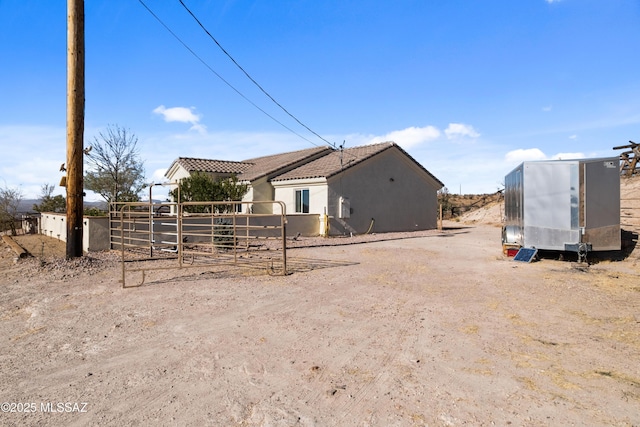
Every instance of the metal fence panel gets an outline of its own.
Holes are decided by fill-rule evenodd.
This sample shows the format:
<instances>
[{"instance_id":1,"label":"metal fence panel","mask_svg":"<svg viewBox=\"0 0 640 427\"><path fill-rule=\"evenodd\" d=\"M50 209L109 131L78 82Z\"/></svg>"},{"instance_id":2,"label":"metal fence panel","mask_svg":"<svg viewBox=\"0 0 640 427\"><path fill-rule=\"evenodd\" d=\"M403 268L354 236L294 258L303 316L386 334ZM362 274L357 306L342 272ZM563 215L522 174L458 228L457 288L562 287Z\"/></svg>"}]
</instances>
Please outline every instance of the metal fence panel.
<instances>
[{"instance_id":1,"label":"metal fence panel","mask_svg":"<svg viewBox=\"0 0 640 427\"><path fill-rule=\"evenodd\" d=\"M110 230L111 248L121 250L122 274L122 283L125 288L127 273L140 272L144 283L146 271L194 267L225 264L255 268L264 268L271 274L287 274L286 255L286 208L282 202L267 201L263 202L239 202L189 202L179 203L165 202L159 203L147 202L117 203L110 206ZM241 213L254 211L249 206L239 209L243 205L257 205L270 204L269 209L254 209L260 212L275 212L267 214ZM165 264L149 266L145 261L166 260Z\"/></svg>"}]
</instances>

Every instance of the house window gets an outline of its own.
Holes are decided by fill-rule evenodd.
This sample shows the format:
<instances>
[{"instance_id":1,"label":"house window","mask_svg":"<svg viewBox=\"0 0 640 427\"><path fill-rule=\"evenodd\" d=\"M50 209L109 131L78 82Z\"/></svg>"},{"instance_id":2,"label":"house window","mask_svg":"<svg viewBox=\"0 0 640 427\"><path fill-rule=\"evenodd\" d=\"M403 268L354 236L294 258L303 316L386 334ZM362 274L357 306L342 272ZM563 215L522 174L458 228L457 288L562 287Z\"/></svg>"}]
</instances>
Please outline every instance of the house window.
<instances>
[{"instance_id":1,"label":"house window","mask_svg":"<svg viewBox=\"0 0 640 427\"><path fill-rule=\"evenodd\" d=\"M307 189L295 190L295 213L309 213L309 190Z\"/></svg>"}]
</instances>

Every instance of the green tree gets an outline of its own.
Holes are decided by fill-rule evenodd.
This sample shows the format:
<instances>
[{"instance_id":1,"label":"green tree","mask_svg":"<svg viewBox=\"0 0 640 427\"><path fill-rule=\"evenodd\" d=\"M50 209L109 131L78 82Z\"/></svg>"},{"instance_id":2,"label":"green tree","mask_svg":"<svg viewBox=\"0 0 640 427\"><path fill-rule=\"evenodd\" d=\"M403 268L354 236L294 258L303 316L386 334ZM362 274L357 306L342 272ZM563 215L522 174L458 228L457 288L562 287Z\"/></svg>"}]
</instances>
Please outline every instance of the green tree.
<instances>
[{"instance_id":1,"label":"green tree","mask_svg":"<svg viewBox=\"0 0 640 427\"><path fill-rule=\"evenodd\" d=\"M180 181L179 188L171 191L170 195L173 200L178 200L178 190L180 195L180 202L209 201L240 201L247 192L248 188L247 184L239 183L237 177L233 176L226 178L221 178L215 179L207 174L198 172ZM207 205L186 206L185 211L190 212L204 212L208 209ZM225 206L222 210L228 210L231 206Z\"/></svg>"},{"instance_id":2,"label":"green tree","mask_svg":"<svg viewBox=\"0 0 640 427\"><path fill-rule=\"evenodd\" d=\"M11 235L16 235L17 233L15 222L22 197L22 193L19 189L4 187L6 188L0 188L0 222L1 230L4 231L8 229L11 231Z\"/></svg>"},{"instance_id":3,"label":"green tree","mask_svg":"<svg viewBox=\"0 0 640 427\"><path fill-rule=\"evenodd\" d=\"M248 190L248 184L240 184L236 176L232 176L227 178L219 180L220 190L220 201L241 201L246 194Z\"/></svg>"},{"instance_id":4,"label":"green tree","mask_svg":"<svg viewBox=\"0 0 640 427\"><path fill-rule=\"evenodd\" d=\"M144 182L144 162L140 159L137 147L138 138L127 129L117 126L110 125L105 132L100 132L98 137L94 137L93 146L87 152L88 171L84 178L84 187L100 195L108 202L127 202L140 200L139 194L147 186Z\"/></svg>"},{"instance_id":5,"label":"green tree","mask_svg":"<svg viewBox=\"0 0 640 427\"><path fill-rule=\"evenodd\" d=\"M209 175L204 173L195 173L179 182L179 187L169 193L173 200L178 200L178 189L180 196L180 202L240 201L248 190L248 185L239 183L237 177L233 176L226 178L221 178L215 179ZM229 218L216 218L214 229L214 240L219 248L228 249L234 245L233 232L231 228L232 220ZM184 211L192 213L202 213L210 211L210 205L205 204L201 205L192 205L184 207ZM227 205L217 205L214 212L221 213L228 213L232 212L233 204Z\"/></svg>"},{"instance_id":6,"label":"green tree","mask_svg":"<svg viewBox=\"0 0 640 427\"><path fill-rule=\"evenodd\" d=\"M108 214L107 212L96 207L88 207L90 208L85 207L83 211L83 215L86 216L107 216Z\"/></svg>"},{"instance_id":7,"label":"green tree","mask_svg":"<svg viewBox=\"0 0 640 427\"><path fill-rule=\"evenodd\" d=\"M40 195L41 203L39 204L34 204L33 209L37 212L43 212L66 213L66 200L64 196L60 195L52 196L52 194L55 189L55 185L51 184L43 184L41 188L41 197Z\"/></svg>"}]
</instances>

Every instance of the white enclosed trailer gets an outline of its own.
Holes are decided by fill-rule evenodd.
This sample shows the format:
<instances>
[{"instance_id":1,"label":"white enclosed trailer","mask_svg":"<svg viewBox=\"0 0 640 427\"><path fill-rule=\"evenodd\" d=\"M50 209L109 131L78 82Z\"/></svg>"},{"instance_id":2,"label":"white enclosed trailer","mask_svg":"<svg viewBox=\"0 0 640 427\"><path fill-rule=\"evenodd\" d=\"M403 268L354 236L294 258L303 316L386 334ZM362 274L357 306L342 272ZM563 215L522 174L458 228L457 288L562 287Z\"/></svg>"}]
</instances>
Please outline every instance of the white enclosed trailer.
<instances>
[{"instance_id":1,"label":"white enclosed trailer","mask_svg":"<svg viewBox=\"0 0 640 427\"><path fill-rule=\"evenodd\" d=\"M503 244L539 249L577 252L580 258L590 251L620 250L621 244L620 219L620 187L619 158L613 157L590 159L546 161L531 161L522 163L505 177L505 222L502 235Z\"/></svg>"}]
</instances>

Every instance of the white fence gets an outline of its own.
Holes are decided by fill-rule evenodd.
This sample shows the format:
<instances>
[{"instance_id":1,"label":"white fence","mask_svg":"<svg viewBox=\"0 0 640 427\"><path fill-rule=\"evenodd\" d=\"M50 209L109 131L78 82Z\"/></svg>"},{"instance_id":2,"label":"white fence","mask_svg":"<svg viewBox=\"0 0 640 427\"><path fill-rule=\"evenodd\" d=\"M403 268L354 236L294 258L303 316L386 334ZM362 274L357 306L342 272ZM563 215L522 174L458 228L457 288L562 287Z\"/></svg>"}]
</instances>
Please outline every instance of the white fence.
<instances>
[{"instance_id":1,"label":"white fence","mask_svg":"<svg viewBox=\"0 0 640 427\"><path fill-rule=\"evenodd\" d=\"M109 221L109 217L92 217L83 217L83 252L108 250L112 249L110 240ZM291 215L287 217L287 238L298 235L305 236L315 236L319 235L321 229L320 216L313 214L305 214L303 215ZM67 228L66 215L58 213L42 213L40 219L38 226L38 233L61 240L66 242Z\"/></svg>"},{"instance_id":2,"label":"white fence","mask_svg":"<svg viewBox=\"0 0 640 427\"><path fill-rule=\"evenodd\" d=\"M83 252L110 250L109 225L109 217L89 217L85 216L83 219ZM67 232L67 223L65 214L51 213L42 213L39 223L39 233L51 237L61 240L66 242Z\"/></svg>"}]
</instances>

